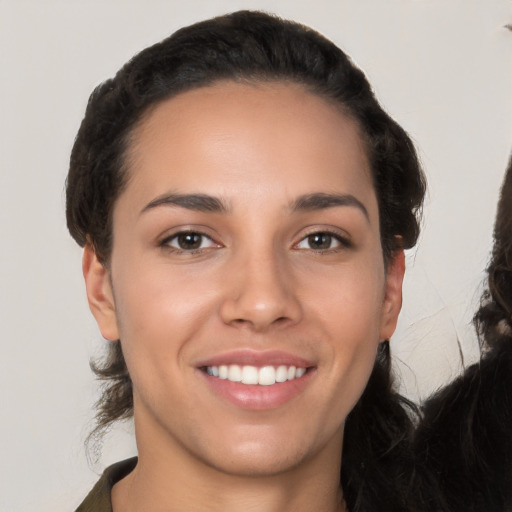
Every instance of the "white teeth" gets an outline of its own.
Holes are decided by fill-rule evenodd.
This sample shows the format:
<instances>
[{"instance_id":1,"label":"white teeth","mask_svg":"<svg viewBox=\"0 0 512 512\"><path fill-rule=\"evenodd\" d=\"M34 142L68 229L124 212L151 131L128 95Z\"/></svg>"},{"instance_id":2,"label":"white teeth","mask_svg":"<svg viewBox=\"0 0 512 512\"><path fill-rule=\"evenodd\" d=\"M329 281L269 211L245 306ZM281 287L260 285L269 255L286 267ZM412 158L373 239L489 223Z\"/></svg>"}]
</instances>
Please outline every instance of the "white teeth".
<instances>
[{"instance_id":1,"label":"white teeth","mask_svg":"<svg viewBox=\"0 0 512 512\"><path fill-rule=\"evenodd\" d=\"M277 368L276 372L276 376L275 378L276 382L285 382L288 378L288 369L286 366L282 365Z\"/></svg>"},{"instance_id":2,"label":"white teeth","mask_svg":"<svg viewBox=\"0 0 512 512\"><path fill-rule=\"evenodd\" d=\"M236 365L230 365L228 368L228 380L232 381L233 382L241 382L242 380L242 370L240 366Z\"/></svg>"},{"instance_id":3,"label":"white teeth","mask_svg":"<svg viewBox=\"0 0 512 512\"><path fill-rule=\"evenodd\" d=\"M241 378L242 383L247 384L258 384L258 370L256 367L250 366L244 366L242 370L242 380Z\"/></svg>"},{"instance_id":4,"label":"white teeth","mask_svg":"<svg viewBox=\"0 0 512 512\"><path fill-rule=\"evenodd\" d=\"M266 367L262 367L259 371L259 376L258 383L261 385L271 385L275 384L276 381L275 376L276 378L276 373L275 369L271 366L264 366Z\"/></svg>"},{"instance_id":5,"label":"white teeth","mask_svg":"<svg viewBox=\"0 0 512 512\"><path fill-rule=\"evenodd\" d=\"M222 379L227 379L228 377L228 366L224 365L222 365L218 367L219 374L219 378ZM212 367L210 368L214 368L216 367ZM213 369L212 372L213 374Z\"/></svg>"},{"instance_id":6,"label":"white teeth","mask_svg":"<svg viewBox=\"0 0 512 512\"><path fill-rule=\"evenodd\" d=\"M249 385L260 385L267 386L299 378L305 375L307 368L297 368L294 366L281 365L276 368L272 366L257 367L249 365L239 366L241 365L221 365L219 366L210 366L206 367L206 373L211 376L217 377L221 379L226 379L233 382L239 382Z\"/></svg>"},{"instance_id":7,"label":"white teeth","mask_svg":"<svg viewBox=\"0 0 512 512\"><path fill-rule=\"evenodd\" d=\"M302 377L306 372L306 369L304 368L297 368L295 373L295 377L298 378Z\"/></svg>"}]
</instances>

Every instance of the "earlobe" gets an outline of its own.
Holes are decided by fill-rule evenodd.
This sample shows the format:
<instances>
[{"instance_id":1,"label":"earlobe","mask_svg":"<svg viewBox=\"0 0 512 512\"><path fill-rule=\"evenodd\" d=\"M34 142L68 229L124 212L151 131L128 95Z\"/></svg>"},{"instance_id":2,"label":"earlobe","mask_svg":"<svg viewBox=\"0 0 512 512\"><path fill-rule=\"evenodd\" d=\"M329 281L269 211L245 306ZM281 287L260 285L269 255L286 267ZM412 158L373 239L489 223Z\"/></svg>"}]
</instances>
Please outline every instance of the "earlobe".
<instances>
[{"instance_id":1,"label":"earlobe","mask_svg":"<svg viewBox=\"0 0 512 512\"><path fill-rule=\"evenodd\" d=\"M82 264L82 268L85 282L88 301L91 312L95 318L102 335L107 340L114 341L119 339L119 335L115 305L109 273L105 266L99 261L93 247L88 243L84 249Z\"/></svg>"},{"instance_id":2,"label":"earlobe","mask_svg":"<svg viewBox=\"0 0 512 512\"><path fill-rule=\"evenodd\" d=\"M380 339L385 340L389 339L395 330L402 303L402 286L405 269L405 255L403 249L399 249L393 252L392 258L388 264L387 270L385 294L384 299L381 318Z\"/></svg>"}]
</instances>

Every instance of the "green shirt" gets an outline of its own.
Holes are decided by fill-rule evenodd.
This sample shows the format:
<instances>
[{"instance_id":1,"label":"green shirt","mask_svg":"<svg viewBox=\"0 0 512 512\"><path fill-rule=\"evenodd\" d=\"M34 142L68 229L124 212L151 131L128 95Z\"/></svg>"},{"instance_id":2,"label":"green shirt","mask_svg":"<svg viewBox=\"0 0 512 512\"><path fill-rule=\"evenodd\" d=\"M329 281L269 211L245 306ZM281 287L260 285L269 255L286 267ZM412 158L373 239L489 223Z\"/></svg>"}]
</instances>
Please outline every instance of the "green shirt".
<instances>
[{"instance_id":1,"label":"green shirt","mask_svg":"<svg viewBox=\"0 0 512 512\"><path fill-rule=\"evenodd\" d=\"M106 469L100 479L93 488L82 503L74 512L112 512L111 495L112 487L134 469L137 463L137 457L134 457L114 464Z\"/></svg>"}]
</instances>

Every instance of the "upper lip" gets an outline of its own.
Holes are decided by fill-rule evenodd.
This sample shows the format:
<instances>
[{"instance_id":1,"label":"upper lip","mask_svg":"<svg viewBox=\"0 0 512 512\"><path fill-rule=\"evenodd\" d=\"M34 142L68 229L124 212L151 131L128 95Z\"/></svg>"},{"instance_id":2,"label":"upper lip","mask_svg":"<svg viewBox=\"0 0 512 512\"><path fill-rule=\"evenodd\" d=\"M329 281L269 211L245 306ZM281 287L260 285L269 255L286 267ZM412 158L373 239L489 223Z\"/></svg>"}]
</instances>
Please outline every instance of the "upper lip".
<instances>
[{"instance_id":1,"label":"upper lip","mask_svg":"<svg viewBox=\"0 0 512 512\"><path fill-rule=\"evenodd\" d=\"M197 368L216 366L237 364L242 366L247 365L259 367L268 366L282 366L280 365L308 368L314 366L313 362L302 357L286 352L278 350L272 350L260 351L249 349L239 349L220 353L201 361L197 364Z\"/></svg>"}]
</instances>

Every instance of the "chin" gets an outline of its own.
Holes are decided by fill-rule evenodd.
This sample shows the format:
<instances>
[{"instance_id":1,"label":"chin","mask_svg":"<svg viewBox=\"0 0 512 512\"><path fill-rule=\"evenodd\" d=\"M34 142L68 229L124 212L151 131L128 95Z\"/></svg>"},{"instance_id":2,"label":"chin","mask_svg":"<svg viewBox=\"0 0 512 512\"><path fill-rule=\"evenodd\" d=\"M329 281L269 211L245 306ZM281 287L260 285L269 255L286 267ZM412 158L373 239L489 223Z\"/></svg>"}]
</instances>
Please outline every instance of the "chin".
<instances>
[{"instance_id":1,"label":"chin","mask_svg":"<svg viewBox=\"0 0 512 512\"><path fill-rule=\"evenodd\" d=\"M221 460L217 459L216 463L210 464L217 470L226 474L242 477L270 477L289 472L299 467L306 458L304 454L294 447L286 447L286 450L277 450L272 446L262 446L261 443L253 443L240 448L240 449L226 453Z\"/></svg>"},{"instance_id":2,"label":"chin","mask_svg":"<svg viewBox=\"0 0 512 512\"><path fill-rule=\"evenodd\" d=\"M327 450L333 453L337 450L341 459L341 436L336 436L329 441L322 442L323 435L319 432L314 438L310 435L287 432L283 428L275 432L269 431L263 432L259 429L249 433L243 428L244 435L232 435L212 446L218 446L214 453L210 452L209 457L209 465L226 474L232 475L256 477L269 477L297 470L301 465Z\"/></svg>"}]
</instances>

